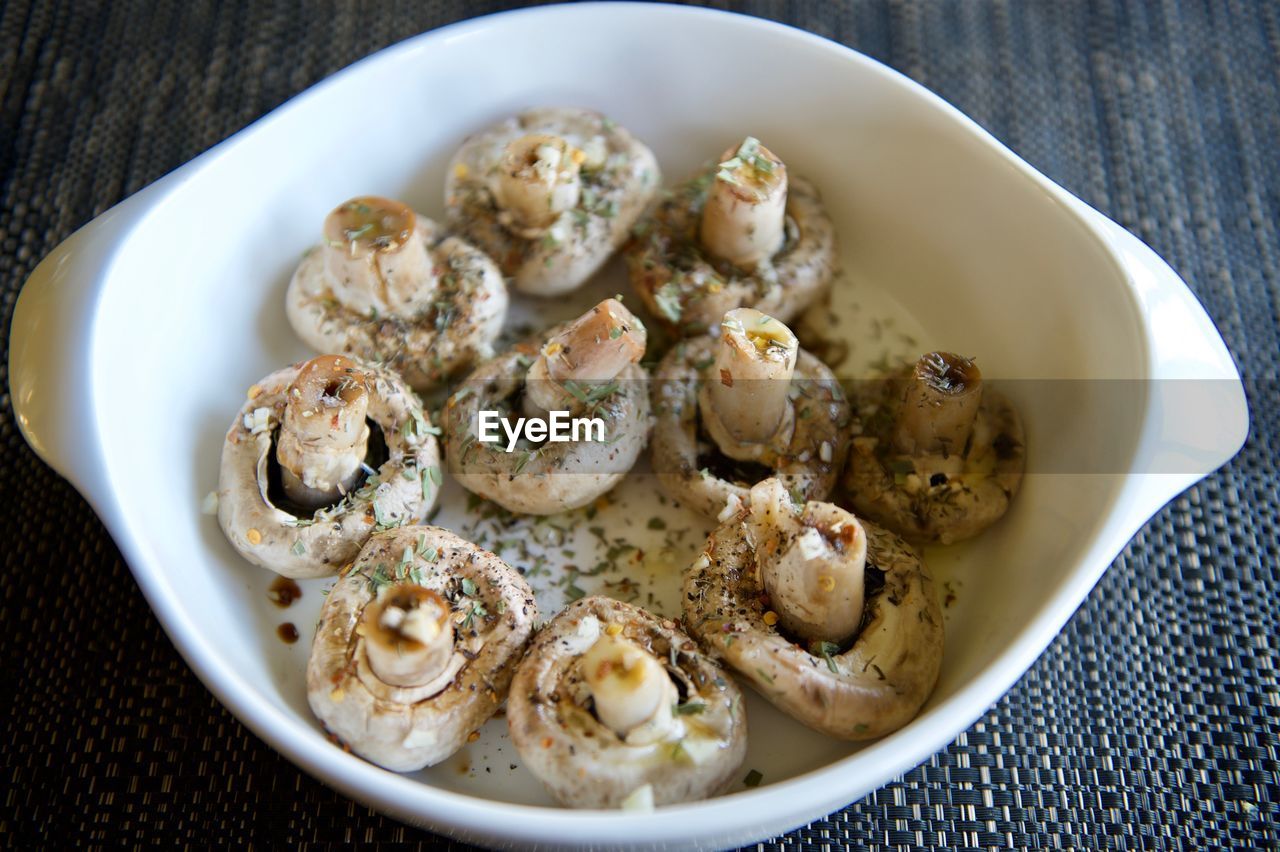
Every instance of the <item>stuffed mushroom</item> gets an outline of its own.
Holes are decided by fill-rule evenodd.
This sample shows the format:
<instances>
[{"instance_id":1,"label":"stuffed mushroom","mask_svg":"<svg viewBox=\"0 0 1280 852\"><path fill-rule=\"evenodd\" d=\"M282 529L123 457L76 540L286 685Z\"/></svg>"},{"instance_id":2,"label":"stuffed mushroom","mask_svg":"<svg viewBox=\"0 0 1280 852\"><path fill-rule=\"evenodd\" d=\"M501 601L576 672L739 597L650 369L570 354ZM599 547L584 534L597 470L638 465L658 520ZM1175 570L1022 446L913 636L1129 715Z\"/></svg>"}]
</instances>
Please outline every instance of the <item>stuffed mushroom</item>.
<instances>
[{"instance_id":1,"label":"stuffed mushroom","mask_svg":"<svg viewBox=\"0 0 1280 852\"><path fill-rule=\"evenodd\" d=\"M525 764L563 805L582 808L610 808L649 804L660 805L702 799L722 791L736 778L746 751L746 720L738 688L676 625L629 604L596 595L571 604L539 633L518 669L512 685L507 714L513 740Z\"/></svg>"},{"instance_id":2,"label":"stuffed mushroom","mask_svg":"<svg viewBox=\"0 0 1280 852\"><path fill-rule=\"evenodd\" d=\"M369 196L346 201L330 213L324 223L324 243L305 255L291 280L286 297L287 316L299 337L319 351L339 352L390 365L417 391L429 389L477 361L490 356L506 315L508 299L502 274L487 255L399 201Z\"/></svg>"},{"instance_id":3,"label":"stuffed mushroom","mask_svg":"<svg viewBox=\"0 0 1280 852\"><path fill-rule=\"evenodd\" d=\"M494 258L519 291L547 297L577 289L621 246L660 182L658 165L651 151L624 129L597 112L568 107L531 109L467 138L450 163L446 178L446 206L450 223Z\"/></svg>"},{"instance_id":4,"label":"stuffed mushroom","mask_svg":"<svg viewBox=\"0 0 1280 852\"><path fill-rule=\"evenodd\" d=\"M713 531L704 550L685 577L683 603L686 628L708 651L728 664L772 703L808 726L840 739L860 740L880 737L901 727L916 715L937 682L943 651L943 626L933 582L921 558L902 539L827 502L794 504L786 488L776 480L768 480L753 487L750 503Z\"/></svg>"},{"instance_id":5,"label":"stuffed mushroom","mask_svg":"<svg viewBox=\"0 0 1280 852\"><path fill-rule=\"evenodd\" d=\"M500 707L538 615L534 595L524 579L498 557L440 527L402 527L374 535L325 598L307 668L307 694L310 707L332 735L359 756L393 771L410 771L438 763L457 751Z\"/></svg>"},{"instance_id":6,"label":"stuffed mushroom","mask_svg":"<svg viewBox=\"0 0 1280 852\"><path fill-rule=\"evenodd\" d=\"M787 323L822 294L838 271L838 252L834 228L816 188L806 180L790 176L783 162L757 140L748 136L740 145L725 152L718 163L707 166L696 177L664 196L650 215L637 225L636 236L625 254L631 281L648 309L673 331L690 334L714 326L726 311L740 307L755 308Z\"/></svg>"},{"instance_id":7,"label":"stuffed mushroom","mask_svg":"<svg viewBox=\"0 0 1280 852\"><path fill-rule=\"evenodd\" d=\"M289 578L328 576L352 560L374 530L423 520L437 502L440 456L434 430L414 393L389 369L342 356L326 355L276 371L248 389L247 399L224 439L218 493L218 520L229 542L248 560Z\"/></svg>"},{"instance_id":8,"label":"stuffed mushroom","mask_svg":"<svg viewBox=\"0 0 1280 852\"><path fill-rule=\"evenodd\" d=\"M646 334L643 325L620 302L608 298L574 321L553 329L542 346L522 345L478 368L445 404L446 445L451 471L463 487L516 513L550 514L584 506L613 488L629 472L646 445L651 425L645 370L638 363L645 352ZM557 422L563 424L565 441L550 433Z\"/></svg>"},{"instance_id":9,"label":"stuffed mushroom","mask_svg":"<svg viewBox=\"0 0 1280 852\"><path fill-rule=\"evenodd\" d=\"M855 437L843 483L853 510L916 542L947 544L974 537L1004 515L1018 490L1025 464L1024 432L1017 411L1001 393L985 385L975 361L950 353L933 351L884 381L866 383L857 403L862 433Z\"/></svg>"},{"instance_id":10,"label":"stuffed mushroom","mask_svg":"<svg viewBox=\"0 0 1280 852\"><path fill-rule=\"evenodd\" d=\"M718 338L687 339L673 349L659 365L652 395L656 419L653 441L653 466L664 492L690 509L709 517L733 513L747 498L752 484L775 475L804 500L823 498L832 490L847 453L850 408L834 375L816 358L800 348L795 337L783 322L748 307L725 313Z\"/></svg>"}]
</instances>

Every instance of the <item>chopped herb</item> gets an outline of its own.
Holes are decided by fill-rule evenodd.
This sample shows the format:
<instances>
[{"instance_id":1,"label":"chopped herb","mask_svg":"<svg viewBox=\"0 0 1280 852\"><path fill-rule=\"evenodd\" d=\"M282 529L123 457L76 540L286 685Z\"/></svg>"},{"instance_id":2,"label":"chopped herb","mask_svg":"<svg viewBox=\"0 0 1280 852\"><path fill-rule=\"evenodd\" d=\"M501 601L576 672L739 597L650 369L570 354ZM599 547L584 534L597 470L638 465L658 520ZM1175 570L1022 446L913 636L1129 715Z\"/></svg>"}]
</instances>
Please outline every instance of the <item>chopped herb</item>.
<instances>
[{"instance_id":1,"label":"chopped herb","mask_svg":"<svg viewBox=\"0 0 1280 852\"><path fill-rule=\"evenodd\" d=\"M439 486L443 484L443 474L438 466L433 465L427 468L431 480L435 485Z\"/></svg>"},{"instance_id":2,"label":"chopped herb","mask_svg":"<svg viewBox=\"0 0 1280 852\"><path fill-rule=\"evenodd\" d=\"M566 381L562 387L593 414L605 401L620 389L619 383L614 381L602 384L598 384L586 389L581 383L574 381Z\"/></svg>"},{"instance_id":3,"label":"chopped herb","mask_svg":"<svg viewBox=\"0 0 1280 852\"><path fill-rule=\"evenodd\" d=\"M616 326L610 329L609 338L612 340L621 337L623 330L621 326Z\"/></svg>"},{"instance_id":4,"label":"chopped herb","mask_svg":"<svg viewBox=\"0 0 1280 852\"><path fill-rule=\"evenodd\" d=\"M575 584L570 582L565 588L565 593L566 599L570 602L578 600L585 596L586 592Z\"/></svg>"},{"instance_id":5,"label":"chopped herb","mask_svg":"<svg viewBox=\"0 0 1280 852\"><path fill-rule=\"evenodd\" d=\"M833 658L840 650L838 645L834 643L820 640L815 640L809 644L809 653L813 655L822 657L825 661L829 670L833 673L838 673L838 669Z\"/></svg>"},{"instance_id":6,"label":"chopped herb","mask_svg":"<svg viewBox=\"0 0 1280 852\"><path fill-rule=\"evenodd\" d=\"M684 704L680 704L673 706L673 711L675 715L694 715L702 713L706 708L706 704L699 702L689 702Z\"/></svg>"},{"instance_id":7,"label":"chopped herb","mask_svg":"<svg viewBox=\"0 0 1280 852\"><path fill-rule=\"evenodd\" d=\"M298 556L302 556L306 553L306 549L301 539L296 539L291 549L294 554Z\"/></svg>"},{"instance_id":8,"label":"chopped herb","mask_svg":"<svg viewBox=\"0 0 1280 852\"><path fill-rule=\"evenodd\" d=\"M473 601L470 610L469 610L461 625L465 629L469 629L472 625L475 617L486 617L488 614L487 610L482 603L478 601Z\"/></svg>"},{"instance_id":9,"label":"chopped herb","mask_svg":"<svg viewBox=\"0 0 1280 852\"><path fill-rule=\"evenodd\" d=\"M694 362L693 366L696 370L701 371L706 369L713 365L715 361L714 357L708 357L700 361Z\"/></svg>"},{"instance_id":10,"label":"chopped herb","mask_svg":"<svg viewBox=\"0 0 1280 852\"><path fill-rule=\"evenodd\" d=\"M774 683L773 677L762 669L757 667L756 672L764 681L771 685Z\"/></svg>"},{"instance_id":11,"label":"chopped herb","mask_svg":"<svg viewBox=\"0 0 1280 852\"><path fill-rule=\"evenodd\" d=\"M753 769L748 772L744 779L744 785L748 788L755 788L759 786L763 779L762 773L755 769Z\"/></svg>"},{"instance_id":12,"label":"chopped herb","mask_svg":"<svg viewBox=\"0 0 1280 852\"><path fill-rule=\"evenodd\" d=\"M650 518L647 525L648 529L655 530L663 530L667 528L667 525L665 521L659 517L655 516Z\"/></svg>"},{"instance_id":13,"label":"chopped herb","mask_svg":"<svg viewBox=\"0 0 1280 852\"><path fill-rule=\"evenodd\" d=\"M413 549L407 546L404 549L401 560L396 569L396 579L401 580L405 580L408 576L410 567L414 564Z\"/></svg>"},{"instance_id":14,"label":"chopped herb","mask_svg":"<svg viewBox=\"0 0 1280 852\"><path fill-rule=\"evenodd\" d=\"M384 564L378 564L372 574L366 575L368 582L370 592L376 595L379 590L391 583L391 579Z\"/></svg>"},{"instance_id":15,"label":"chopped herb","mask_svg":"<svg viewBox=\"0 0 1280 852\"><path fill-rule=\"evenodd\" d=\"M477 591L477 588L474 582L469 578L464 577L461 581L461 589L463 594L469 597L475 595Z\"/></svg>"},{"instance_id":16,"label":"chopped herb","mask_svg":"<svg viewBox=\"0 0 1280 852\"><path fill-rule=\"evenodd\" d=\"M658 310L668 319L672 322L679 322L682 314L682 307L678 285L673 281L669 281L657 290L654 297Z\"/></svg>"}]
</instances>

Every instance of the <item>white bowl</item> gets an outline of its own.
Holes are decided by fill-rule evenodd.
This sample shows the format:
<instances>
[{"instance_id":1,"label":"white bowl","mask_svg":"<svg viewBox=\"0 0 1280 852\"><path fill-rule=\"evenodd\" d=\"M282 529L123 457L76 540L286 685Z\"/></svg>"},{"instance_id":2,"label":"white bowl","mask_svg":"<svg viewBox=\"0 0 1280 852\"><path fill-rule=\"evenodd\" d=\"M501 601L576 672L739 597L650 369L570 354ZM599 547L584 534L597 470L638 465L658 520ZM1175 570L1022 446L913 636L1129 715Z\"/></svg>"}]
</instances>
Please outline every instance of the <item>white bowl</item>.
<instances>
[{"instance_id":1,"label":"white bowl","mask_svg":"<svg viewBox=\"0 0 1280 852\"><path fill-rule=\"evenodd\" d=\"M1130 537L1166 501L1235 454L1246 434L1247 413L1236 370L1216 330L1184 283L1143 244L1039 174L954 109L903 76L842 46L773 23L705 10L641 5L585 5L520 11L449 26L394 46L333 76L97 219L64 242L31 276L16 305L10 357L12 396L21 429L37 452L85 495L110 530L173 642L210 689L247 725L302 768L345 793L402 819L478 843L566 846L732 845L770 836L831 812L927 758L991 706L1045 647ZM937 572L956 588L941 682L918 719L892 736L860 748L820 739L752 699L750 766L765 773L762 787L648 814L557 810L518 763L496 720L471 755L491 772L448 765L409 777L384 771L330 745L307 709L301 683L306 643L288 649L270 634L280 616L264 603L267 573L241 562L197 506L214 484L221 437L250 382L305 353L284 320L283 291L290 271L332 205L356 193L399 195L430 215L441 212L442 166L463 135L526 106L564 103L602 108L653 146L670 182L747 133L759 136L797 172L819 180L839 229L848 273L837 297L866 355L868 315L894 312L927 347L977 354L988 376L1033 380L1007 384L1023 408L1029 440L1029 475L1009 517L973 544L929 555ZM305 635L320 595L308 591L296 618ZM661 599L679 578L677 565L653 580ZM545 320L567 316L572 303L541 307ZM592 292L619 287L615 268ZM460 521L455 496L445 517Z\"/></svg>"}]
</instances>

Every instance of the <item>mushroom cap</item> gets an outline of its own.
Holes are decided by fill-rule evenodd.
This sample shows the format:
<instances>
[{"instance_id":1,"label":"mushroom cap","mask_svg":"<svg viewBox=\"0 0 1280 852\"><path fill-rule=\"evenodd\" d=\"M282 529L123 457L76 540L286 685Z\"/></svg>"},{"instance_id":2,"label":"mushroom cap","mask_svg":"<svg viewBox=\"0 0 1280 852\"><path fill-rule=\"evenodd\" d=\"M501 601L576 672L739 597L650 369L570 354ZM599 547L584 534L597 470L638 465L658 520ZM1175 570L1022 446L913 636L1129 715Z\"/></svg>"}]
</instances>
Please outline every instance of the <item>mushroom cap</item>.
<instances>
[{"instance_id":1,"label":"mushroom cap","mask_svg":"<svg viewBox=\"0 0 1280 852\"><path fill-rule=\"evenodd\" d=\"M713 162L684 184L665 194L635 229L637 235L625 251L630 280L649 311L669 329L683 335L715 327L726 311L741 307L752 307L786 324L822 295L836 274L839 264L835 229L815 186L803 178L791 176L786 205L787 235L782 250L750 271L712 260L701 248L698 237L701 213L718 166Z\"/></svg>"},{"instance_id":2,"label":"mushroom cap","mask_svg":"<svg viewBox=\"0 0 1280 852\"><path fill-rule=\"evenodd\" d=\"M410 386L420 391L430 389L468 366L491 355L507 313L508 297L502 274L488 256L461 238L446 235L443 227L419 214L416 218L416 231L440 275L431 308L413 319L389 314L379 315L345 306L336 297L324 259L325 246L315 247L301 261L286 292L286 311L290 323L301 339L317 351L343 353L382 363L396 369ZM414 250L416 242L400 250Z\"/></svg>"},{"instance_id":3,"label":"mushroom cap","mask_svg":"<svg viewBox=\"0 0 1280 852\"><path fill-rule=\"evenodd\" d=\"M514 403L539 348L526 342L478 367L446 404L444 413L446 450L451 474L468 490L519 514L551 514L585 506L617 485L631 469L645 448L652 427L645 370L637 364L627 365L615 379L617 389L594 407L574 416L600 417L604 422L604 441L545 442L534 451L505 452L505 434L497 444L478 441L478 413L482 410L513 411L514 416L523 416ZM561 325L544 336L549 338L565 327Z\"/></svg>"},{"instance_id":4,"label":"mushroom cap","mask_svg":"<svg viewBox=\"0 0 1280 852\"><path fill-rule=\"evenodd\" d=\"M249 561L290 578L306 578L331 575L354 559L369 536L381 526L420 522L436 506L438 488L424 485L432 468L439 472L440 452L428 418L415 394L389 369L352 359L368 376L368 418L380 429L389 455L376 473L334 506L298 516L274 503L272 483L277 436L286 404L286 394L305 362L275 371L251 387L247 399L228 430L223 444L218 492L218 519L225 535L238 552Z\"/></svg>"},{"instance_id":5,"label":"mushroom cap","mask_svg":"<svg viewBox=\"0 0 1280 852\"><path fill-rule=\"evenodd\" d=\"M652 444L652 466L666 495L705 517L717 518L733 500L746 504L752 482L740 483L725 478L699 463L700 448L710 446L701 422L698 393L700 383L720 380L711 374L716 339L705 337L686 340L672 349L658 366L652 392L655 423ZM833 488L848 452L850 408L836 376L815 357L801 348L792 380L795 427L786 453L777 456L771 475L779 478L791 493L807 500L823 500Z\"/></svg>"},{"instance_id":6,"label":"mushroom cap","mask_svg":"<svg viewBox=\"0 0 1280 852\"><path fill-rule=\"evenodd\" d=\"M533 592L521 576L498 557L440 527L416 526L384 531L371 537L348 572L331 589L323 606L306 670L308 703L327 730L363 758L394 771L412 771L445 760L499 709L538 614ZM365 607L400 583L415 583L439 593L454 608L456 650L446 676L419 687L398 687L383 683L369 667L362 637L357 632Z\"/></svg>"},{"instance_id":7,"label":"mushroom cap","mask_svg":"<svg viewBox=\"0 0 1280 852\"><path fill-rule=\"evenodd\" d=\"M546 107L528 110L468 137L453 157L446 172L445 192L447 215L451 225L491 256L520 292L548 297L579 288L629 238L630 230L651 199L660 183L660 171L653 153L626 130L596 111L570 107ZM601 168L582 167L582 192L577 207L563 215L546 237L531 239L515 235L500 222L489 180L499 167L509 142L530 134L552 134L563 138L577 147L604 156Z\"/></svg>"},{"instance_id":8,"label":"mushroom cap","mask_svg":"<svg viewBox=\"0 0 1280 852\"><path fill-rule=\"evenodd\" d=\"M512 685L507 714L513 740L525 764L563 805L582 808L617 808L632 792L649 783L658 805L701 799L723 791L735 779L746 752L746 720L739 690L714 661L671 621L659 618L634 605L594 595L572 603L540 631L520 665ZM588 693L577 663L603 631L620 624L621 635L643 647L659 659L682 691L683 706L703 705L697 712L675 711L671 736L643 745L626 744L585 705Z\"/></svg>"},{"instance_id":9,"label":"mushroom cap","mask_svg":"<svg viewBox=\"0 0 1280 852\"><path fill-rule=\"evenodd\" d=\"M898 453L892 442L893 408L902 381L906 380L913 368L905 367L884 380L862 382L854 402L862 433L854 438L842 482L847 504L859 515L870 519L915 542L951 544L977 535L1004 515L1020 486L1025 464L1025 436L1019 414L1007 398L985 381L971 438L964 453L945 456L930 454L912 457Z\"/></svg>"},{"instance_id":10,"label":"mushroom cap","mask_svg":"<svg viewBox=\"0 0 1280 852\"><path fill-rule=\"evenodd\" d=\"M741 511L711 532L705 549L686 573L683 588L684 621L688 630L708 652L727 664L776 706L811 728L840 739L863 740L886 735L911 721L932 691L940 670L944 639L943 622L932 578L918 553L892 533L863 520L867 541L867 585L862 628L846 651L826 657L814 655L766 623L765 593L747 527L748 512Z\"/></svg>"}]
</instances>

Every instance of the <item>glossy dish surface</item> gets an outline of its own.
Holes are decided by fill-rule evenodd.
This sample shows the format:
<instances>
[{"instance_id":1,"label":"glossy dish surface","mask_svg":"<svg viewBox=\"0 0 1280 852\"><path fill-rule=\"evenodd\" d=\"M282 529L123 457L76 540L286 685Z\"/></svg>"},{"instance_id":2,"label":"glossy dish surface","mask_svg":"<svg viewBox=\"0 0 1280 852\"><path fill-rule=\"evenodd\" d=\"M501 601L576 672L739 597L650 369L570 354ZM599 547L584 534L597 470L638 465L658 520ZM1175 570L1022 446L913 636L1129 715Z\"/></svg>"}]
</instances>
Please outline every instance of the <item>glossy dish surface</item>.
<instances>
[{"instance_id":1,"label":"glossy dish surface","mask_svg":"<svg viewBox=\"0 0 1280 852\"><path fill-rule=\"evenodd\" d=\"M771 836L835 810L928 757L992 705L1046 646L1129 538L1166 501L1232 456L1244 439L1247 417L1237 372L1209 318L1177 276L1140 242L1041 176L962 115L906 78L844 47L780 25L722 13L674 7L592 4L507 13L434 31L378 53L325 81L92 222L40 264L15 310L10 376L18 422L36 451L83 492L108 526L158 617L195 672L239 718L303 769L351 796L409 822L482 844L639 847L668 843L719 848ZM326 581L308 581L289 618L303 636L291 647L275 638L282 615L265 598L272 576L240 559L199 504L216 483L221 439L249 384L271 370L310 354L288 329L283 298L292 271L329 210L344 198L371 193L399 197L428 216L441 216L445 167L461 138L529 105L570 103L604 110L653 148L670 186L747 132L756 136L818 184L840 235L843 267L833 304L854 372L880 359L936 347L973 355L1021 408L1028 437L1027 477L1009 515L978 540L927 554L939 583L953 588L941 679L918 718L891 736L862 746L826 740L748 695L751 743L745 767L762 773L761 786L649 814L559 810L520 763L499 718L462 757L410 776L386 772L332 746L307 708L304 677L307 646ZM677 613L680 573L710 527L654 501L652 477L640 470L595 520L554 533L585 552L597 534L651 554L635 567L658 612ZM616 260L584 291L554 302L514 301L510 325L546 326L628 286ZM460 487L446 482L439 524L499 542L491 523L468 511ZM1198 380L1198 404L1218 411L1211 428L1168 403L1161 390L1174 380ZM564 565L549 561L538 601L549 615L569 596ZM577 581L583 592L609 591L607 573Z\"/></svg>"}]
</instances>

